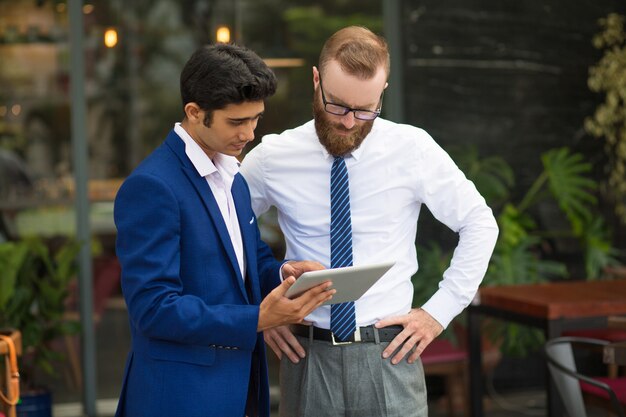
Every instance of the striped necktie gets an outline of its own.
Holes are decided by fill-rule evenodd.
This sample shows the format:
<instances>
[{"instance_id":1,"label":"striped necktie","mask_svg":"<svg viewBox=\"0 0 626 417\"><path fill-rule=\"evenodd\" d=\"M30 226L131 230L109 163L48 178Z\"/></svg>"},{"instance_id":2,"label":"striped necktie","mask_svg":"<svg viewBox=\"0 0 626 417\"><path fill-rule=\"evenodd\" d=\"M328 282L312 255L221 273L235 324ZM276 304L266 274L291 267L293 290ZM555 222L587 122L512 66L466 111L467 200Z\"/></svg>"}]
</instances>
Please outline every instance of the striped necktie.
<instances>
[{"instance_id":1,"label":"striped necktie","mask_svg":"<svg viewBox=\"0 0 626 417\"><path fill-rule=\"evenodd\" d=\"M353 266L352 233L350 206L348 172L343 158L339 157L334 160L331 171L330 187L331 191L331 225L330 229L331 251L331 268ZM353 301L331 305L330 329L338 340L345 341L356 331L355 307Z\"/></svg>"}]
</instances>

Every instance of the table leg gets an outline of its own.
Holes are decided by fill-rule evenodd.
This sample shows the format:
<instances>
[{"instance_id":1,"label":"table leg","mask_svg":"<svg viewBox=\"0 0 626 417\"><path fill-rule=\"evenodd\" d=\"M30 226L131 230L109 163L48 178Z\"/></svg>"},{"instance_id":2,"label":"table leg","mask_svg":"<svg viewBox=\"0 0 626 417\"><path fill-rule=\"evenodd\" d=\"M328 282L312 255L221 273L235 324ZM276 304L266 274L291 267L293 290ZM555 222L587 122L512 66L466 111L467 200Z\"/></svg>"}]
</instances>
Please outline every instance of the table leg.
<instances>
[{"instance_id":1,"label":"table leg","mask_svg":"<svg viewBox=\"0 0 626 417\"><path fill-rule=\"evenodd\" d=\"M564 407L557 388L551 376L546 361L545 366L546 377L547 397L547 415L550 417L562 417L564 414ZM549 320L546 327L545 332L546 340L561 336L564 329L563 328L561 320Z\"/></svg>"},{"instance_id":2,"label":"table leg","mask_svg":"<svg viewBox=\"0 0 626 417\"><path fill-rule=\"evenodd\" d=\"M467 310L469 357L469 374L470 396L470 417L483 417L483 389L482 366L481 326L481 320L480 313L470 306Z\"/></svg>"}]
</instances>

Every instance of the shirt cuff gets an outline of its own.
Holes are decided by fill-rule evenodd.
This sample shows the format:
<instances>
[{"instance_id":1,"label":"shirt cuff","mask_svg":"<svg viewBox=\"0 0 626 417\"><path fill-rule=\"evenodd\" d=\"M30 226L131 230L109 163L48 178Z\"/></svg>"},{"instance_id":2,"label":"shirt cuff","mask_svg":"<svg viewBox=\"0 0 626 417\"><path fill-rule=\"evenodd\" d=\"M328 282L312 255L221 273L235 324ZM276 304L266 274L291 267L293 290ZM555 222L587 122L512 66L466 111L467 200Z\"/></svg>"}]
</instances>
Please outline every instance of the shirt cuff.
<instances>
[{"instance_id":1,"label":"shirt cuff","mask_svg":"<svg viewBox=\"0 0 626 417\"><path fill-rule=\"evenodd\" d=\"M462 312L465 306L460 305L457 299L447 291L444 289L440 289L421 307L438 322L442 325L444 329L447 328L450 323L456 316Z\"/></svg>"},{"instance_id":2,"label":"shirt cuff","mask_svg":"<svg viewBox=\"0 0 626 417\"><path fill-rule=\"evenodd\" d=\"M286 260L280 265L279 270L279 277L281 282L283 282L285 278L284 274L283 273L283 266L289 262L289 260Z\"/></svg>"}]
</instances>

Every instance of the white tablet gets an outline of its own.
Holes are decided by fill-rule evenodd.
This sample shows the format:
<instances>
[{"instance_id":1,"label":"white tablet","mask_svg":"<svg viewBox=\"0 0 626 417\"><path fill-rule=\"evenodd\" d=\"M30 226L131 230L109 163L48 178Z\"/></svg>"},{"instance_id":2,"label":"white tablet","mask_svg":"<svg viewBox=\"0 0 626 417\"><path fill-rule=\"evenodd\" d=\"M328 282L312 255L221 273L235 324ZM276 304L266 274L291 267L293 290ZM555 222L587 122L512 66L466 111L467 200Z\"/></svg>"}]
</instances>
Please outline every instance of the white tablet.
<instances>
[{"instance_id":1,"label":"white tablet","mask_svg":"<svg viewBox=\"0 0 626 417\"><path fill-rule=\"evenodd\" d=\"M289 298L293 298L301 294L307 290L325 281L330 280L334 284L328 289L336 289L337 291L331 300L327 301L324 305L333 304L357 300L395 264L395 262L384 263L347 267L306 272L301 275L296 281L287 291L285 295Z\"/></svg>"}]
</instances>

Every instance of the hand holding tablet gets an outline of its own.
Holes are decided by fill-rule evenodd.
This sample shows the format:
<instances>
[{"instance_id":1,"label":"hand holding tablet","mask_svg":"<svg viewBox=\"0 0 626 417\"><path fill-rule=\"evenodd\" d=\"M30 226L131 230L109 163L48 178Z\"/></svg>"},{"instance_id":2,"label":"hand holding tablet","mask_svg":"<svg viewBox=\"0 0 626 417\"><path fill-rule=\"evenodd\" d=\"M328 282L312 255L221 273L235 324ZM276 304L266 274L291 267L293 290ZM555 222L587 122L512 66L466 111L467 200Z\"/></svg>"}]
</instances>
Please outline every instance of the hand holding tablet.
<instances>
[{"instance_id":1,"label":"hand holding tablet","mask_svg":"<svg viewBox=\"0 0 626 417\"><path fill-rule=\"evenodd\" d=\"M323 305L327 305L357 300L395 264L395 262L386 262L384 263L339 268L313 271L303 273L287 291L284 295L289 298L294 298L311 288L327 280L332 281L333 285L328 289L336 289L337 291L333 298Z\"/></svg>"}]
</instances>

